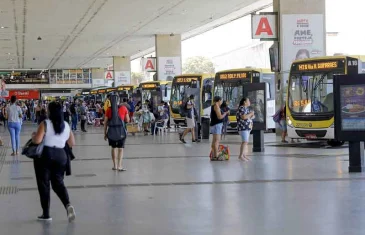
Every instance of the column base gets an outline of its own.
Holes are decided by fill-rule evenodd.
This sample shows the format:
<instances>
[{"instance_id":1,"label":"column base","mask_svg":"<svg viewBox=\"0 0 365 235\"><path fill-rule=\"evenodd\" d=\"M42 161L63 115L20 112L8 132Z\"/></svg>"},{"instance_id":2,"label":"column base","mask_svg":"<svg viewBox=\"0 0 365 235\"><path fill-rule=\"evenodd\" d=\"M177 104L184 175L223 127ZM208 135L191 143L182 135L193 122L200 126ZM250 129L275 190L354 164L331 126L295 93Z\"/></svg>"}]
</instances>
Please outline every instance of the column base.
<instances>
[{"instance_id":1,"label":"column base","mask_svg":"<svg viewBox=\"0 0 365 235\"><path fill-rule=\"evenodd\" d=\"M358 173L365 172L365 167L361 166L349 166L349 173Z\"/></svg>"}]
</instances>

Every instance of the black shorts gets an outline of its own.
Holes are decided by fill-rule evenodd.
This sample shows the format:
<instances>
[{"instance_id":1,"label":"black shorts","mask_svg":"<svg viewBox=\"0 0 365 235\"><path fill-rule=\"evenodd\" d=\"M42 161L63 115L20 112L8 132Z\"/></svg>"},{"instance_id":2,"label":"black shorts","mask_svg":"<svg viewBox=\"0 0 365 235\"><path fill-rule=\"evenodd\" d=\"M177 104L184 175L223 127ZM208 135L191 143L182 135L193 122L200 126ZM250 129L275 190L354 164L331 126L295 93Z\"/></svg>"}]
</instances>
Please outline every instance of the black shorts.
<instances>
[{"instance_id":1,"label":"black shorts","mask_svg":"<svg viewBox=\"0 0 365 235\"><path fill-rule=\"evenodd\" d=\"M124 148L125 144L125 140L127 139L122 139L124 140L116 141L109 140L109 146L111 146L113 148Z\"/></svg>"}]
</instances>

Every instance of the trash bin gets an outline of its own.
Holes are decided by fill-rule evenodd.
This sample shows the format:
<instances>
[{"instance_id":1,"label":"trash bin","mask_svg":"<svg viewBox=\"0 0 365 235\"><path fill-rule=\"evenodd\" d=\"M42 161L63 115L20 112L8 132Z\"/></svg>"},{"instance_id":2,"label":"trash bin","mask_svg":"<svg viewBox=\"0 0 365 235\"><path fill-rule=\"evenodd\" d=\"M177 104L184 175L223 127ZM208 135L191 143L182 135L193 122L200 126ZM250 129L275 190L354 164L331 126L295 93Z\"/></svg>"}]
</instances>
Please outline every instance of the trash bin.
<instances>
[{"instance_id":1,"label":"trash bin","mask_svg":"<svg viewBox=\"0 0 365 235\"><path fill-rule=\"evenodd\" d=\"M208 118L202 117L202 139L209 139L210 133L210 118Z\"/></svg>"}]
</instances>

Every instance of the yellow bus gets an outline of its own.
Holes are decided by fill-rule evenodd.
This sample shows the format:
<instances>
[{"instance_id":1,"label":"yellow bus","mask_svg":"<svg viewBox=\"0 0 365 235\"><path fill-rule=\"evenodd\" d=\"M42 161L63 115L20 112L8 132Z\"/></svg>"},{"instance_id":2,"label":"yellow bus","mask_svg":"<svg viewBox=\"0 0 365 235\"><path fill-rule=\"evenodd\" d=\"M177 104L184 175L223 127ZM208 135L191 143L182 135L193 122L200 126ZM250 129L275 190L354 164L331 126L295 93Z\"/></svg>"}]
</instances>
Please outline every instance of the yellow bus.
<instances>
[{"instance_id":1,"label":"yellow bus","mask_svg":"<svg viewBox=\"0 0 365 235\"><path fill-rule=\"evenodd\" d=\"M170 102L171 86L172 82L170 81L149 81L147 82L141 82L138 89L137 93L137 97L138 97L136 101L141 101L143 104L148 99L151 103L153 107L153 111L157 113L158 105L162 102L160 101Z\"/></svg>"},{"instance_id":2,"label":"yellow bus","mask_svg":"<svg viewBox=\"0 0 365 235\"><path fill-rule=\"evenodd\" d=\"M286 104L286 110L288 130L288 137L301 139L327 140L329 145L334 146L342 145L344 142L338 142L334 140L334 110L333 97L337 94L333 94L333 75L354 74L362 73L362 60L361 56L327 56L322 57L299 60L292 63L289 77Z\"/></svg>"},{"instance_id":3,"label":"yellow bus","mask_svg":"<svg viewBox=\"0 0 365 235\"><path fill-rule=\"evenodd\" d=\"M272 117L275 113L275 75L270 69L256 68L243 68L239 69L227 70L216 73L214 84L214 96L220 96L227 104L230 109L229 122L228 129L237 129L237 124L236 115L240 101L243 97L244 93L244 85L251 83L266 83L266 92L267 96L266 105L266 128L271 130L275 130L275 124ZM256 101L263 104L263 100Z\"/></svg>"},{"instance_id":4,"label":"yellow bus","mask_svg":"<svg viewBox=\"0 0 365 235\"><path fill-rule=\"evenodd\" d=\"M200 114L202 117L205 116L209 118L210 114L210 109L212 101L212 97L214 80L214 74L186 74L184 75L175 76L172 83L172 87L170 103L171 116L177 125L185 124L185 117L182 117L180 113L180 108L183 103L191 94L188 93L188 89L192 87L192 81L198 81L200 85L200 94L199 98L200 108Z\"/></svg>"}]
</instances>

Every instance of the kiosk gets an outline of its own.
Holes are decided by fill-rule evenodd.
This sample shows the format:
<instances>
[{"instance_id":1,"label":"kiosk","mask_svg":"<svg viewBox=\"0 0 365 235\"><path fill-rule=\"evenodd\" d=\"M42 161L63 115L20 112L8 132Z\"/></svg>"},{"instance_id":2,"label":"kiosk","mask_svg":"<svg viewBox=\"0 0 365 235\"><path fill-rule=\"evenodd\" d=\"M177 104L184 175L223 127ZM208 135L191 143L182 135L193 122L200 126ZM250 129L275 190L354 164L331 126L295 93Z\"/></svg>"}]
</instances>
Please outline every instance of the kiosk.
<instances>
[{"instance_id":1,"label":"kiosk","mask_svg":"<svg viewBox=\"0 0 365 235\"><path fill-rule=\"evenodd\" d=\"M266 121L266 104L267 106L266 97L267 97L266 90L266 83L252 83L243 85L243 96L249 98L251 104L250 108L254 111L255 115L253 121L253 128L252 132L253 136L253 152L264 152L264 132L267 128Z\"/></svg>"},{"instance_id":2,"label":"kiosk","mask_svg":"<svg viewBox=\"0 0 365 235\"><path fill-rule=\"evenodd\" d=\"M338 75L334 76L334 94L335 126L335 139L341 141L349 141L349 172L364 172L364 152L365 130L365 74L355 74L353 75Z\"/></svg>"}]
</instances>

